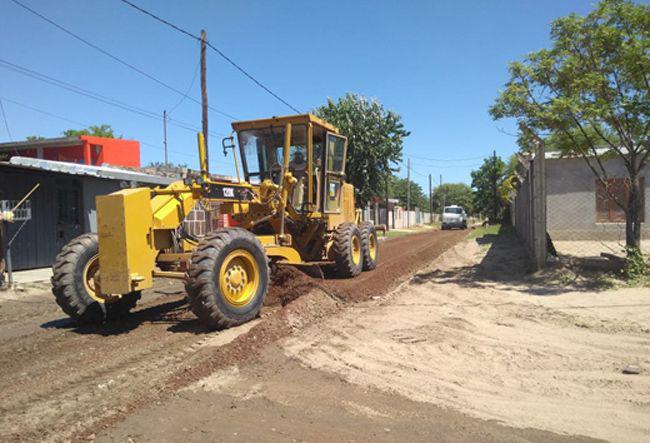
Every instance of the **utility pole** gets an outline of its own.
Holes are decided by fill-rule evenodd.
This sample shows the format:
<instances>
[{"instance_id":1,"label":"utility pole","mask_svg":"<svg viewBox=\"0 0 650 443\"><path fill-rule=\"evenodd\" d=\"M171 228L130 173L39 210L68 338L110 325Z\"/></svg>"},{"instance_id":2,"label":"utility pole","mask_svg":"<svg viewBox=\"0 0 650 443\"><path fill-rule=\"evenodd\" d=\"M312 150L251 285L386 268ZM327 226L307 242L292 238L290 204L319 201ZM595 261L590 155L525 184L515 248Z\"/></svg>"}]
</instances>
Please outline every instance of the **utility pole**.
<instances>
[{"instance_id":1,"label":"utility pole","mask_svg":"<svg viewBox=\"0 0 650 443\"><path fill-rule=\"evenodd\" d=\"M407 228L410 227L410 174L410 159L411 158L407 159Z\"/></svg>"},{"instance_id":2,"label":"utility pole","mask_svg":"<svg viewBox=\"0 0 650 443\"><path fill-rule=\"evenodd\" d=\"M385 180L385 204L386 224L386 229L388 232L389 228L389 214L388 210L389 206L389 187L388 189L389 183L389 177L387 173Z\"/></svg>"},{"instance_id":3,"label":"utility pole","mask_svg":"<svg viewBox=\"0 0 650 443\"><path fill-rule=\"evenodd\" d=\"M493 206L492 211L493 219L493 223L496 223L498 214L498 206L497 183L498 178L497 175L497 163L496 152L494 149L493 154Z\"/></svg>"},{"instance_id":4,"label":"utility pole","mask_svg":"<svg viewBox=\"0 0 650 443\"><path fill-rule=\"evenodd\" d=\"M200 62L201 80L201 90L202 112L202 130L204 139L205 147L206 165L209 165L208 134L208 100L207 89L206 66L206 51L207 35L205 30L201 30Z\"/></svg>"},{"instance_id":5,"label":"utility pole","mask_svg":"<svg viewBox=\"0 0 650 443\"><path fill-rule=\"evenodd\" d=\"M167 132L167 117L166 110L164 110L163 113L163 124L164 146L164 163L166 167L168 164L168 153Z\"/></svg>"},{"instance_id":6,"label":"utility pole","mask_svg":"<svg viewBox=\"0 0 650 443\"><path fill-rule=\"evenodd\" d=\"M441 221L442 219L442 214L444 213L445 201L445 196L444 191L442 187L443 179L442 174L440 174L439 183L441 196L441 200L440 204L441 204L440 210L441 216Z\"/></svg>"},{"instance_id":7,"label":"utility pole","mask_svg":"<svg viewBox=\"0 0 650 443\"><path fill-rule=\"evenodd\" d=\"M429 179L429 208L430 218L430 222L433 223L433 209L432 190L432 178L430 173L428 177Z\"/></svg>"}]
</instances>

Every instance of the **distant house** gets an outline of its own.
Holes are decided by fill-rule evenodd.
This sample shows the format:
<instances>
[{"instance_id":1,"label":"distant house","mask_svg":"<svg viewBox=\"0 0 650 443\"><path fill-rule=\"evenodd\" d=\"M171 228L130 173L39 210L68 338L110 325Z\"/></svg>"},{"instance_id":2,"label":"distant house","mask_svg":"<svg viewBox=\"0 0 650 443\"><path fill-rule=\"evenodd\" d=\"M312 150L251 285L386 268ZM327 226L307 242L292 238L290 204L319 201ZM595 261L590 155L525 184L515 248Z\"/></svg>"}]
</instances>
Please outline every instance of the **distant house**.
<instances>
[{"instance_id":1,"label":"distant house","mask_svg":"<svg viewBox=\"0 0 650 443\"><path fill-rule=\"evenodd\" d=\"M98 166L106 165L130 167L140 167L140 146L139 141L88 136L81 136L54 138L4 143L0 143L0 158L7 160L14 156L26 157Z\"/></svg>"},{"instance_id":2,"label":"distant house","mask_svg":"<svg viewBox=\"0 0 650 443\"><path fill-rule=\"evenodd\" d=\"M547 229L553 241L575 241L582 240L625 241L625 213L604 190L603 186L582 158L560 158L557 152L546 152ZM626 170L620 157L602 162L610 178L610 191L615 193L620 201L627 201L627 188L625 184ZM641 180L643 206L642 211L642 238L650 239L650 168L646 167Z\"/></svg>"}]
</instances>

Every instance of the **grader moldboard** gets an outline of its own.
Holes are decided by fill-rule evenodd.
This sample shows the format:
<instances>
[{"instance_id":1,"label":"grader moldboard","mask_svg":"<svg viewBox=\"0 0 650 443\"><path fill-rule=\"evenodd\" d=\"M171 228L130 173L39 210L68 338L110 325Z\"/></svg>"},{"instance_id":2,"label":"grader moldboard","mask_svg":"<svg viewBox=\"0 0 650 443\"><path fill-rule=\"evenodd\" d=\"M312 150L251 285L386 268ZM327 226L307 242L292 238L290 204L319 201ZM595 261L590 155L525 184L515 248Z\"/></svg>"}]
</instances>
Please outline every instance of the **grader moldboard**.
<instances>
[{"instance_id":1,"label":"grader moldboard","mask_svg":"<svg viewBox=\"0 0 650 443\"><path fill-rule=\"evenodd\" d=\"M282 265L326 267L340 277L354 277L364 270L373 270L377 263L378 245L375 227L370 223L360 223L359 211L355 210L353 186L345 182L346 140L335 127L311 114L235 122L231 126L237 135L244 181L239 180L239 169L233 136L223 139L224 154L232 147L238 181L213 180L208 172L207 155L202 134L198 134L200 176L187 178L163 188L137 188L125 189L96 198L98 234L85 234L72 240L58 255L53 266L52 286L57 303L68 315L82 322L99 323L120 317L134 307L143 290L151 288L155 277L183 279L191 310L207 327L221 329L241 324L258 316L268 289L270 268ZM228 214L236 227L219 229L201 238L194 237L183 228L183 220L197 204L204 205L218 201L221 214Z\"/></svg>"}]
</instances>

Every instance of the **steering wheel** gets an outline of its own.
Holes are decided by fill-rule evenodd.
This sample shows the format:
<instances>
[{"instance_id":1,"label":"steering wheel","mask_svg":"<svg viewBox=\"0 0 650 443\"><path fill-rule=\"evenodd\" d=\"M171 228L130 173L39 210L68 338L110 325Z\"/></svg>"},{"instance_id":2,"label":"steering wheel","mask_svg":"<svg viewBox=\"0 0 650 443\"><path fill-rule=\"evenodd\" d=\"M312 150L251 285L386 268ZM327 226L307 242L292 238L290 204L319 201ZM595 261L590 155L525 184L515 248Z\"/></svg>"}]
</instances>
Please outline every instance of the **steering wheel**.
<instances>
[{"instance_id":1,"label":"steering wheel","mask_svg":"<svg viewBox=\"0 0 650 443\"><path fill-rule=\"evenodd\" d=\"M282 166L278 163L274 163L271 167L270 169L270 173L271 179L275 184L279 185L281 180L282 168Z\"/></svg>"}]
</instances>

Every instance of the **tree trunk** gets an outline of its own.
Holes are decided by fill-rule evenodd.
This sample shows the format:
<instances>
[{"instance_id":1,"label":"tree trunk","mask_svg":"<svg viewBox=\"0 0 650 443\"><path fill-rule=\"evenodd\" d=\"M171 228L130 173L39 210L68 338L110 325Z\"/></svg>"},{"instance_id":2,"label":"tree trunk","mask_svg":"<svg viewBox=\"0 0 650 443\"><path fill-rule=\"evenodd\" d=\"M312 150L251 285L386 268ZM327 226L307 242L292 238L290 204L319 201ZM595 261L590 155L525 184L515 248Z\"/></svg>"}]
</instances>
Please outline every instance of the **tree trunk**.
<instances>
[{"instance_id":1,"label":"tree trunk","mask_svg":"<svg viewBox=\"0 0 650 443\"><path fill-rule=\"evenodd\" d=\"M626 247L640 248L641 240L641 211L643 204L641 200L641 196L640 181L638 175L634 174L635 175L630 175L630 179L626 215Z\"/></svg>"}]
</instances>

